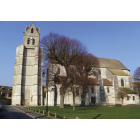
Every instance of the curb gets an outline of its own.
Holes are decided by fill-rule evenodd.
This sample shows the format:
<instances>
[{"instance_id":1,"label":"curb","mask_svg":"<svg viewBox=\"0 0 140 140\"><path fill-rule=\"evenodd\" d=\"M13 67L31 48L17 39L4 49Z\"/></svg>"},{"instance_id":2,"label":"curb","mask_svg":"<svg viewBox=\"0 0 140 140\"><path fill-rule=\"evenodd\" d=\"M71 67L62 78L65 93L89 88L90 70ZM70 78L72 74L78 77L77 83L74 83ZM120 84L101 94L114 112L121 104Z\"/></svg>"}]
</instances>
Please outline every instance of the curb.
<instances>
[{"instance_id":1,"label":"curb","mask_svg":"<svg viewBox=\"0 0 140 140\"><path fill-rule=\"evenodd\" d=\"M32 115L21 110L13 106L11 106L21 112L34 119L36 119L35 116Z\"/></svg>"},{"instance_id":2,"label":"curb","mask_svg":"<svg viewBox=\"0 0 140 140\"><path fill-rule=\"evenodd\" d=\"M21 112L34 119L42 119L37 117L36 117L32 115L29 113L27 113L21 110L20 109L13 106L11 106ZM44 115L43 117L48 117ZM40 113L34 112L38 114ZM53 119L55 118L49 117ZM26 108L26 110L27 110L27 109Z\"/></svg>"}]
</instances>

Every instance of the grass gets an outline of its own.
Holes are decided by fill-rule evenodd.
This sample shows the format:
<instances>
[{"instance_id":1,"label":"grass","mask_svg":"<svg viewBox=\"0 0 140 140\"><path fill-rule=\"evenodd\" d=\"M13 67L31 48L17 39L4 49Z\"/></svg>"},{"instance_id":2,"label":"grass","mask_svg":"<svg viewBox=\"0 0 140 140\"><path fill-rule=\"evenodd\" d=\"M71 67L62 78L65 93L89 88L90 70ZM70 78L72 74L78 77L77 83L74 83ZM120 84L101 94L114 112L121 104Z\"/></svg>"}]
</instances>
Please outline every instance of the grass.
<instances>
[{"instance_id":1,"label":"grass","mask_svg":"<svg viewBox=\"0 0 140 140\"><path fill-rule=\"evenodd\" d=\"M74 112L72 106L65 106L65 108L61 108L58 106L48 107L48 110L53 113L56 113L61 116L66 116L68 118L75 118L77 117L81 119L140 119L140 108L128 108L113 106L112 104L112 107L108 106L94 106L80 107L76 107ZM44 106L37 106L32 108L36 109L45 110L46 112L46 107Z\"/></svg>"}]
</instances>

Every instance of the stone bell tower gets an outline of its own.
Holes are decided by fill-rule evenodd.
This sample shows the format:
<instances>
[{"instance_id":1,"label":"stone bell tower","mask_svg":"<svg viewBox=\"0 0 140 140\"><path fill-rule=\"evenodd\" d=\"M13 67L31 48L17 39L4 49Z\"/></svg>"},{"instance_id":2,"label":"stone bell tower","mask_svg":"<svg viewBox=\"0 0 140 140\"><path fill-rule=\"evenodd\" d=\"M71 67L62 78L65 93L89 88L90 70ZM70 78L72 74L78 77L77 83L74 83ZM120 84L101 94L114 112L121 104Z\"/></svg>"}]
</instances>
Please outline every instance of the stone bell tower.
<instances>
[{"instance_id":1,"label":"stone bell tower","mask_svg":"<svg viewBox=\"0 0 140 140\"><path fill-rule=\"evenodd\" d=\"M34 24L33 23L30 27L26 27L25 30L23 40L23 44L22 44L16 48L15 64L14 69L13 83L12 98L12 105L16 105L16 104L28 106L39 105L43 105L42 83L42 73L43 53L43 48L41 47L39 47L39 40L40 32L40 28L35 28Z\"/></svg>"}]
</instances>

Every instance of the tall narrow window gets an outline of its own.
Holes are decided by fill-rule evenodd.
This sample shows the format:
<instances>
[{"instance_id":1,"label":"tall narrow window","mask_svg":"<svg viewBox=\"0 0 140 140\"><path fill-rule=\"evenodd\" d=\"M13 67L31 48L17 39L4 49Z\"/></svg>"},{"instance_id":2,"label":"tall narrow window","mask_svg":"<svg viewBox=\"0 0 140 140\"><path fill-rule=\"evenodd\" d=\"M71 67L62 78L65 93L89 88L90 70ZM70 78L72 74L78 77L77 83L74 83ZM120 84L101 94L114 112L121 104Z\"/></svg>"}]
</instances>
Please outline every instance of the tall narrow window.
<instances>
[{"instance_id":1,"label":"tall narrow window","mask_svg":"<svg viewBox=\"0 0 140 140\"><path fill-rule=\"evenodd\" d=\"M133 96L133 100L135 100L135 96Z\"/></svg>"},{"instance_id":2,"label":"tall narrow window","mask_svg":"<svg viewBox=\"0 0 140 140\"><path fill-rule=\"evenodd\" d=\"M109 87L107 87L107 93L109 93Z\"/></svg>"},{"instance_id":3,"label":"tall narrow window","mask_svg":"<svg viewBox=\"0 0 140 140\"><path fill-rule=\"evenodd\" d=\"M27 39L27 44L30 44L30 38Z\"/></svg>"},{"instance_id":4,"label":"tall narrow window","mask_svg":"<svg viewBox=\"0 0 140 140\"><path fill-rule=\"evenodd\" d=\"M124 81L125 80L121 79L121 86L124 86Z\"/></svg>"},{"instance_id":5,"label":"tall narrow window","mask_svg":"<svg viewBox=\"0 0 140 140\"><path fill-rule=\"evenodd\" d=\"M91 90L92 93L94 93L94 87L92 87Z\"/></svg>"},{"instance_id":6,"label":"tall narrow window","mask_svg":"<svg viewBox=\"0 0 140 140\"><path fill-rule=\"evenodd\" d=\"M60 74L60 68L58 66L57 73L58 74Z\"/></svg>"},{"instance_id":7,"label":"tall narrow window","mask_svg":"<svg viewBox=\"0 0 140 140\"><path fill-rule=\"evenodd\" d=\"M101 75L101 71L99 69L98 71L99 75Z\"/></svg>"},{"instance_id":8,"label":"tall narrow window","mask_svg":"<svg viewBox=\"0 0 140 140\"><path fill-rule=\"evenodd\" d=\"M32 27L31 32L32 34L34 29Z\"/></svg>"},{"instance_id":9,"label":"tall narrow window","mask_svg":"<svg viewBox=\"0 0 140 140\"><path fill-rule=\"evenodd\" d=\"M35 39L32 39L32 45L36 44L35 43Z\"/></svg>"}]
</instances>

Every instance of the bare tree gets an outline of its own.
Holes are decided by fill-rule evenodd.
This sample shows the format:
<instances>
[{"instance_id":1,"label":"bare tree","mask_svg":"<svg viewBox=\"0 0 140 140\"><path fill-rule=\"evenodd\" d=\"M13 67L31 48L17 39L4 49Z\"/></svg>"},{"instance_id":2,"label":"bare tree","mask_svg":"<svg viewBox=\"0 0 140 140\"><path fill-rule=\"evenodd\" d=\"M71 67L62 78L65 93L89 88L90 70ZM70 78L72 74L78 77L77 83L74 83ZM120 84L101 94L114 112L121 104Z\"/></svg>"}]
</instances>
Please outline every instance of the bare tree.
<instances>
[{"instance_id":1,"label":"bare tree","mask_svg":"<svg viewBox=\"0 0 140 140\"><path fill-rule=\"evenodd\" d=\"M134 73L133 77L135 78L133 78L134 80L135 81L140 81L140 67L138 67L134 72Z\"/></svg>"},{"instance_id":2,"label":"bare tree","mask_svg":"<svg viewBox=\"0 0 140 140\"><path fill-rule=\"evenodd\" d=\"M86 52L82 52L84 53L80 54L74 62L72 62L73 66L74 66L73 69L70 69L70 78L73 80L71 80L73 92L73 106L74 106L73 110L75 110L75 97L76 89L76 85L79 85L82 89L82 93L81 95L82 99L81 104L85 105L85 98L88 91L88 88L90 84L89 77L90 75L95 76L97 71L98 71L99 65L98 59L94 56L93 55ZM93 85L94 87L94 82Z\"/></svg>"},{"instance_id":3,"label":"bare tree","mask_svg":"<svg viewBox=\"0 0 140 140\"><path fill-rule=\"evenodd\" d=\"M64 67L66 71L66 75L64 79L63 78L62 87L62 92L60 100L60 108L64 108L64 96L66 92L66 91L69 86L71 82L69 81L70 77L69 73L70 65L76 60L79 55L86 51L86 49L83 44L79 41L74 39L71 39L65 36L60 35L55 33L51 33L48 35L43 37L40 42L40 46L43 47L44 63L45 63L44 66L45 68L43 69L47 69L46 68L50 62L51 60L51 63L57 63Z\"/></svg>"},{"instance_id":4,"label":"bare tree","mask_svg":"<svg viewBox=\"0 0 140 140\"><path fill-rule=\"evenodd\" d=\"M122 107L123 105L123 100L126 96L126 99L128 97L129 99L129 96L123 92L119 90L117 93L117 99L122 99Z\"/></svg>"}]
</instances>

